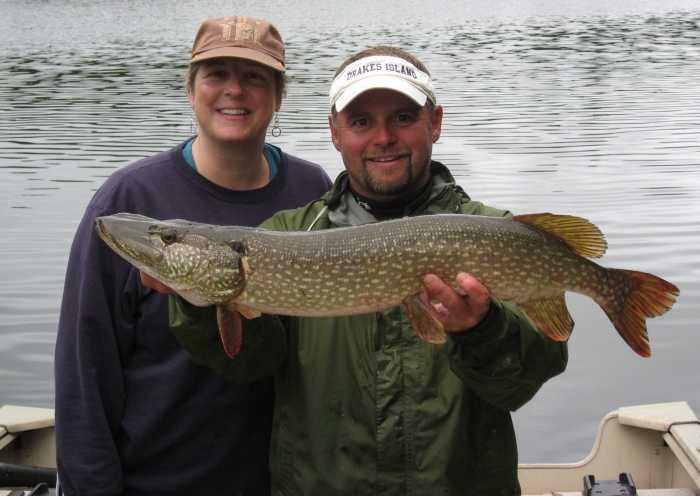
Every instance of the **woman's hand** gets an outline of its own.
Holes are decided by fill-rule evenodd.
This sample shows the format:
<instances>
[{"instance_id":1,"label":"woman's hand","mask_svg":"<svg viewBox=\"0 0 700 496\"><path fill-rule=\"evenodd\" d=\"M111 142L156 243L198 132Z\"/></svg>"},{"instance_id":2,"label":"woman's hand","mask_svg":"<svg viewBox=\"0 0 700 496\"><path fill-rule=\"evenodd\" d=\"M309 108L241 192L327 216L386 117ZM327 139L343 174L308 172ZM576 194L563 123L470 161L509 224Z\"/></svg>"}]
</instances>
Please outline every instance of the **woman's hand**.
<instances>
[{"instance_id":1,"label":"woman's hand","mask_svg":"<svg viewBox=\"0 0 700 496\"><path fill-rule=\"evenodd\" d=\"M169 294L178 294L173 290L164 284L151 276L140 270L141 281L143 285L147 287L158 291L162 293Z\"/></svg>"}]
</instances>

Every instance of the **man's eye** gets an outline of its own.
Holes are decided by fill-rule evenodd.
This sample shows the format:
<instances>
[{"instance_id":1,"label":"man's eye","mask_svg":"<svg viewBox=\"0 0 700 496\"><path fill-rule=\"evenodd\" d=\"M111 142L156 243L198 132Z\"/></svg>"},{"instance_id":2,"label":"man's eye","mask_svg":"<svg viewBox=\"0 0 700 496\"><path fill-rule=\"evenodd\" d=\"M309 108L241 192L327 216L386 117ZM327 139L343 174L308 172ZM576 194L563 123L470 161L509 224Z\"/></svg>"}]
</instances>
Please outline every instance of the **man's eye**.
<instances>
[{"instance_id":1,"label":"man's eye","mask_svg":"<svg viewBox=\"0 0 700 496\"><path fill-rule=\"evenodd\" d=\"M368 125L368 119L364 118L360 119L357 119L354 123L354 125L362 127Z\"/></svg>"}]
</instances>

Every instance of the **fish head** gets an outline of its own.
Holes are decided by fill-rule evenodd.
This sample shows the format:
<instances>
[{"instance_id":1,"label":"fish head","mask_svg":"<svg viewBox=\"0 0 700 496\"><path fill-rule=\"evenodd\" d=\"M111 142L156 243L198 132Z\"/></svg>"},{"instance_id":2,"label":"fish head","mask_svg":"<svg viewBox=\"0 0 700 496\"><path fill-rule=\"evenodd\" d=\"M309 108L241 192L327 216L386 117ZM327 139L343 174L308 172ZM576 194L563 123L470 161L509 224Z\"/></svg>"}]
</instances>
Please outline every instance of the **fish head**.
<instances>
[{"instance_id":1,"label":"fish head","mask_svg":"<svg viewBox=\"0 0 700 496\"><path fill-rule=\"evenodd\" d=\"M225 303L232 300L242 292L246 283L246 252L244 236L236 236L237 230L179 220L161 221L134 214L116 214L97 218L95 227L98 234L113 250L133 265L171 288L193 304L200 306Z\"/></svg>"}]
</instances>

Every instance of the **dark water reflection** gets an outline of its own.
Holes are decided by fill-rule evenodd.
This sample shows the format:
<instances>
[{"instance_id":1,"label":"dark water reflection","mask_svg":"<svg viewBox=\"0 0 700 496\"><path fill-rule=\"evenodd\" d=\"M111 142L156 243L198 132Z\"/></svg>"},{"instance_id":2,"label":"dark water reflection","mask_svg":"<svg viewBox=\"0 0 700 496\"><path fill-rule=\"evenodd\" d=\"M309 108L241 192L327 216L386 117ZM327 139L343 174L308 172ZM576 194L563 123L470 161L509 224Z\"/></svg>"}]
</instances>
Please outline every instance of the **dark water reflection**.
<instances>
[{"instance_id":1,"label":"dark water reflection","mask_svg":"<svg viewBox=\"0 0 700 496\"><path fill-rule=\"evenodd\" d=\"M625 346L599 308L583 296L567 298L577 325L571 341L570 370L546 385L537 398L516 414L522 461L575 461L588 454L601 416L623 405L685 400L700 414L700 366L696 357L700 341L696 326L700 312L700 143L700 2L526 2L443 2L426 20L420 2L388 2L362 9L309 0L263 7L244 1L238 11L274 20L285 37L290 71L295 80L280 115L284 135L270 141L295 154L322 164L333 177L343 167L326 131L327 94L333 71L351 53L376 43L394 44L410 50L426 63L436 82L439 102L446 108L443 132L434 156L449 165L473 198L520 213L547 211L577 215L590 219L604 231L610 246L603 265L652 272L678 284L683 296L670 314L649 322L653 358L642 361ZM223 2L79 2L0 2L0 279L0 403L53 406L53 348L66 262L75 228L92 194L115 169L178 143L189 136L189 105L181 83L192 38L202 18L232 13Z\"/></svg>"}]
</instances>

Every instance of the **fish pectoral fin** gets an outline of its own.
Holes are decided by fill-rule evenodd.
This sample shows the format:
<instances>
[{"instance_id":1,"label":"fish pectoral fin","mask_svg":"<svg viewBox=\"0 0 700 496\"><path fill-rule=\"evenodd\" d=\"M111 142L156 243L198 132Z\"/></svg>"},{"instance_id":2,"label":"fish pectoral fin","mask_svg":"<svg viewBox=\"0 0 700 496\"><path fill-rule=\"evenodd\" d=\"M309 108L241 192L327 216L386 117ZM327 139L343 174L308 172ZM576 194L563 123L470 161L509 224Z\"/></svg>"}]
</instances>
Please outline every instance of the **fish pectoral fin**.
<instances>
[{"instance_id":1,"label":"fish pectoral fin","mask_svg":"<svg viewBox=\"0 0 700 496\"><path fill-rule=\"evenodd\" d=\"M247 319L253 319L261 316L261 312L260 311L241 306L237 306L237 311Z\"/></svg>"},{"instance_id":2,"label":"fish pectoral fin","mask_svg":"<svg viewBox=\"0 0 700 496\"><path fill-rule=\"evenodd\" d=\"M574 325L566 305L564 294L562 294L551 298L521 303L519 305L522 309L545 334L550 338L556 341L566 341L570 336Z\"/></svg>"},{"instance_id":3,"label":"fish pectoral fin","mask_svg":"<svg viewBox=\"0 0 700 496\"><path fill-rule=\"evenodd\" d=\"M242 330L241 317L238 310L241 310L235 305L216 305L219 331L224 349L229 358L233 359L240 351L242 340Z\"/></svg>"},{"instance_id":4,"label":"fish pectoral fin","mask_svg":"<svg viewBox=\"0 0 700 496\"><path fill-rule=\"evenodd\" d=\"M408 319L416 333L425 341L432 344L442 344L446 342L446 333L443 326L420 297L420 292L406 298L403 303L408 315Z\"/></svg>"}]
</instances>

